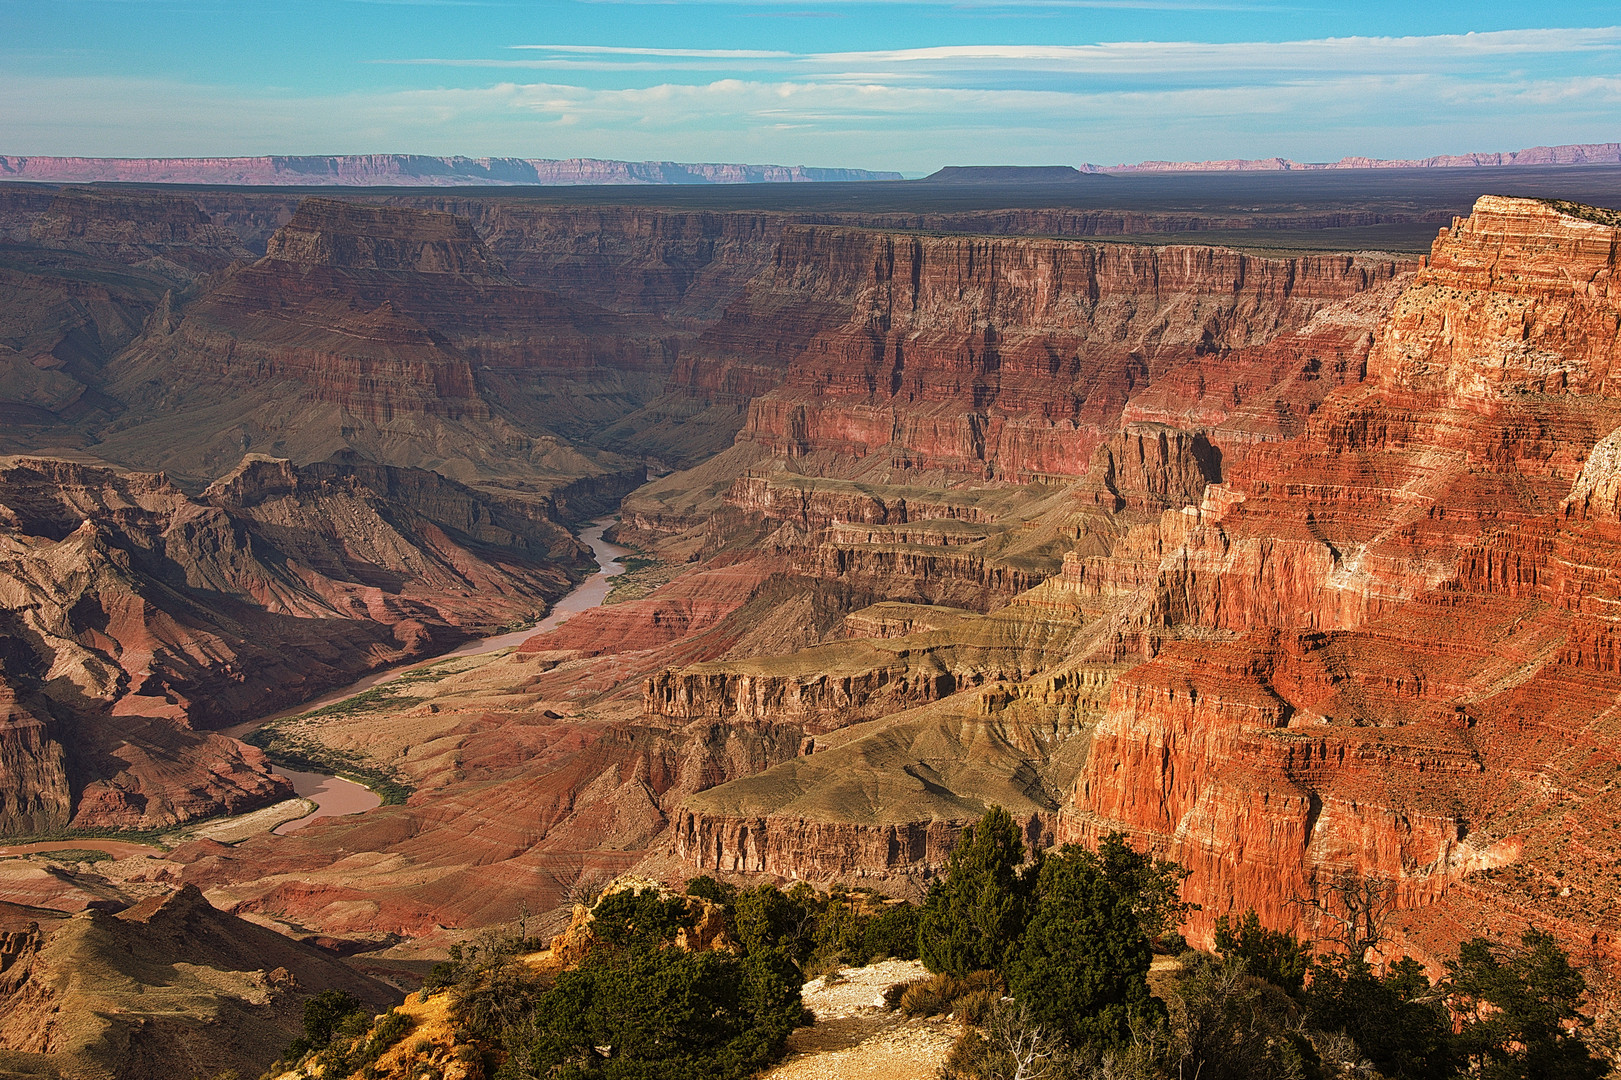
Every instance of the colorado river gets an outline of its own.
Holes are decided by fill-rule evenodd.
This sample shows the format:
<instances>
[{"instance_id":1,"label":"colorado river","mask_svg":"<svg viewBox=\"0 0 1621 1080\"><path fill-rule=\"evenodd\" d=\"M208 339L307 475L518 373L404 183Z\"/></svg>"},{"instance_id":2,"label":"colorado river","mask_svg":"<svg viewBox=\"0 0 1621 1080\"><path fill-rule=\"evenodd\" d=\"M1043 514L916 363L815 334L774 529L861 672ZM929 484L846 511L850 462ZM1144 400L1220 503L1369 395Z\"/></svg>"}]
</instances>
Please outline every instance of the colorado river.
<instances>
[{"instance_id":1,"label":"colorado river","mask_svg":"<svg viewBox=\"0 0 1621 1080\"><path fill-rule=\"evenodd\" d=\"M630 551L606 541L602 535L615 519L607 518L596 521L581 537L590 546L599 570L559 600L542 620L522 630L469 642L447 653L376 673L300 706L223 730L223 734L239 738L273 720L300 715L335 704L397 679L405 673L449 658L483 655L515 646L528 638L559 626L573 615L601 605L610 591L611 579L625 570L616 560ZM382 800L367 787L332 775L276 767L272 770L292 781L296 794L312 801L318 808L310 815L279 825L273 832L283 836L319 818L359 813L379 806Z\"/></svg>"}]
</instances>

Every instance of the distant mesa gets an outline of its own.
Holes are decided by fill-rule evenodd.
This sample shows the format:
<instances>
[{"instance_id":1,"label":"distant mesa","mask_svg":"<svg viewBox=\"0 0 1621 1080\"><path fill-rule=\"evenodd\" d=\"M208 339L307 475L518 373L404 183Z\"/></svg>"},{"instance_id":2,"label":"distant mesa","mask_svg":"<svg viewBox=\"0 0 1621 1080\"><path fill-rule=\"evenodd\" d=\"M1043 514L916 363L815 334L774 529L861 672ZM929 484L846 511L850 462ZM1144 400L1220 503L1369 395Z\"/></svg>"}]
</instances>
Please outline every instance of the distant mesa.
<instances>
[{"instance_id":1,"label":"distant mesa","mask_svg":"<svg viewBox=\"0 0 1621 1080\"><path fill-rule=\"evenodd\" d=\"M1052 166L946 166L917 182L924 183L978 185L1021 185L1069 183L1085 180L1085 173L1071 166L1056 165Z\"/></svg>"},{"instance_id":2,"label":"distant mesa","mask_svg":"<svg viewBox=\"0 0 1621 1080\"><path fill-rule=\"evenodd\" d=\"M0 156L0 179L56 183L88 183L105 182L259 186L452 187L481 186L684 185L894 181L903 179L899 173L853 169L768 165L622 161L582 158L557 160L549 159L440 157L399 154L360 155L169 158L127 158Z\"/></svg>"}]
</instances>

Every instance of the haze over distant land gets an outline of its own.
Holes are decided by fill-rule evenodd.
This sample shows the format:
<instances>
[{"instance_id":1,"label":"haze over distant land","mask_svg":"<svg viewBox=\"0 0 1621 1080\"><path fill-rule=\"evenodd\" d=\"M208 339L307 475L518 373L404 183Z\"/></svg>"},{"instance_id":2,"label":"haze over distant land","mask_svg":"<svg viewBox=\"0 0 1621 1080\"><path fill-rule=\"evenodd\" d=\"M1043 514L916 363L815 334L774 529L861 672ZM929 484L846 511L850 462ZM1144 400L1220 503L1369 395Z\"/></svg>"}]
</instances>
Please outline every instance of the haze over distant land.
<instances>
[{"instance_id":1,"label":"haze over distant land","mask_svg":"<svg viewBox=\"0 0 1621 1080\"><path fill-rule=\"evenodd\" d=\"M504 186L677 185L898 181L902 173L851 168L653 161L633 162L588 158L550 159L447 157L399 154L362 155L140 158L0 156L0 180L82 183L112 182L265 186ZM1057 183L1095 173L1296 172L1371 169L1462 169L1522 166L1577 166L1621 163L1621 142L1529 148L1512 152L1488 152L1392 160L1353 156L1329 163L1302 163L1279 157L1188 162L1151 161L1111 166L1016 166L994 165L946 166L922 179L933 183L1005 184Z\"/></svg>"},{"instance_id":2,"label":"haze over distant land","mask_svg":"<svg viewBox=\"0 0 1621 1080\"><path fill-rule=\"evenodd\" d=\"M1496 152L1440 155L1417 159L1379 159L1361 156L1347 157L1331 162L1305 163L1282 158L1212 160L1193 162L1147 161L1132 165L1102 166L1081 166L1082 172L1309 171L1360 169L1477 168L1481 167L1615 164L1621 161L1621 143L1601 143L1534 147L1512 152Z\"/></svg>"},{"instance_id":3,"label":"haze over distant land","mask_svg":"<svg viewBox=\"0 0 1621 1080\"><path fill-rule=\"evenodd\" d=\"M579 158L563 160L545 159L444 157L401 154L363 155L142 158L0 156L0 179L52 182L117 182L267 186L360 186L659 185L885 181L902 179L900 173L855 169L714 163L634 162Z\"/></svg>"}]
</instances>

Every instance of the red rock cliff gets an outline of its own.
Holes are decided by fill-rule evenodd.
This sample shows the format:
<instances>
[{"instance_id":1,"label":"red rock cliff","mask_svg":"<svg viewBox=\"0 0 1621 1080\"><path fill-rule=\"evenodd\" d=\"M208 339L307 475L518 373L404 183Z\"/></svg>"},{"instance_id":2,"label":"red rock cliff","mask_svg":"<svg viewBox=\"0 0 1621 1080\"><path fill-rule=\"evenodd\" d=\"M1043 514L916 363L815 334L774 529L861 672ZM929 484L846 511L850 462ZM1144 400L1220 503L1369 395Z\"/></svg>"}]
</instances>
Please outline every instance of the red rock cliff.
<instances>
[{"instance_id":1,"label":"red rock cliff","mask_svg":"<svg viewBox=\"0 0 1621 1080\"><path fill-rule=\"evenodd\" d=\"M1219 365L1219 357L1305 326L1321 309L1390 280L1402 267L1395 260L1345 256L1266 259L1217 248L1145 248L1060 241L898 236L857 230L792 227L785 230L773 270L750 285L750 303L733 309L693 352L722 337L734 315L774 294L775 337L793 354L781 387L753 401L741 438L823 470L932 469L1011 480L1043 475L1081 476L1098 445L1117 427L1129 399L1183 364Z\"/></svg>"},{"instance_id":2,"label":"red rock cliff","mask_svg":"<svg viewBox=\"0 0 1621 1080\"><path fill-rule=\"evenodd\" d=\"M1061 839L1088 839L1120 827L1193 869L1186 896L1204 906L1189 928L1202 941L1216 915L1254 905L1268 923L1322 931L1297 901L1326 897L1325 882L1344 872L1393 880L1403 908L1426 908L1397 927L1398 946L1443 956L1462 935L1530 916L1587 948L1614 908L1613 891L1593 875L1588 853L1615 829L1615 815L1593 785L1616 761L1606 716L1621 679L1614 649L1621 549L1613 518L1614 452L1607 435L1621 420L1609 373L1618 354L1617 229L1604 213L1489 197L1447 231L1376 336L1368 361L1369 382L1329 394L1300 439L1250 448L1230 464L1220 496L1185 526L1160 533L1159 555L1146 576L1111 570L1109 558L1065 568L1079 591L1117 582L1151 591L1154 622L1185 638L1118 680L1059 831Z\"/></svg>"}]
</instances>

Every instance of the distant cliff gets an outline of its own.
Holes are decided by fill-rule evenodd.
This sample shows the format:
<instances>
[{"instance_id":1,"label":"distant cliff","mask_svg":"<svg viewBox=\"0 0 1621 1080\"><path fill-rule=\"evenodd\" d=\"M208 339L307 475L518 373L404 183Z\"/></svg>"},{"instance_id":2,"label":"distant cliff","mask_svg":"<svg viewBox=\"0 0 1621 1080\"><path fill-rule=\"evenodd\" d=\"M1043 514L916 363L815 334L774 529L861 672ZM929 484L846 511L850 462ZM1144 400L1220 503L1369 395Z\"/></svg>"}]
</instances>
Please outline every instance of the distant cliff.
<instances>
[{"instance_id":1,"label":"distant cliff","mask_svg":"<svg viewBox=\"0 0 1621 1080\"><path fill-rule=\"evenodd\" d=\"M395 154L359 155L172 158L98 158L26 156L0 156L0 179L46 182L115 182L276 186L374 186L653 185L887 181L901 179L900 173L800 166L657 162L630 162L595 159L466 158Z\"/></svg>"},{"instance_id":2,"label":"distant cliff","mask_svg":"<svg viewBox=\"0 0 1621 1080\"><path fill-rule=\"evenodd\" d=\"M1303 163L1284 158L1210 160L1194 162L1151 161L1108 167L1082 166L1083 172L1218 172L1241 171L1313 171L1363 169L1410 169L1596 165L1621 163L1621 142L1533 147L1513 152L1480 152L1451 155L1439 155L1418 159L1379 159L1359 156L1343 158L1333 162Z\"/></svg>"}]
</instances>

